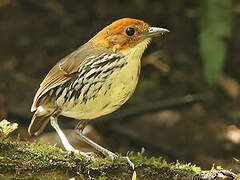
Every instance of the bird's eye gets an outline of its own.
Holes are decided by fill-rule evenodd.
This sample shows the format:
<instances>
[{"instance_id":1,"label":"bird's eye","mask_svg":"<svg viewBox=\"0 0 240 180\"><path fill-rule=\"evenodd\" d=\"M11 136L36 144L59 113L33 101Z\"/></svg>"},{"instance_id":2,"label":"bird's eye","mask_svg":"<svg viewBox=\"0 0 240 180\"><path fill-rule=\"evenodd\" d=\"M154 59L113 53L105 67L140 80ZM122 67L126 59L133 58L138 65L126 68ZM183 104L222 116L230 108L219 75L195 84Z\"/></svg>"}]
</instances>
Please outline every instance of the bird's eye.
<instances>
[{"instance_id":1,"label":"bird's eye","mask_svg":"<svg viewBox=\"0 0 240 180\"><path fill-rule=\"evenodd\" d=\"M135 31L136 30L132 27L128 27L126 30L126 34L129 36L130 36L134 35Z\"/></svg>"}]
</instances>

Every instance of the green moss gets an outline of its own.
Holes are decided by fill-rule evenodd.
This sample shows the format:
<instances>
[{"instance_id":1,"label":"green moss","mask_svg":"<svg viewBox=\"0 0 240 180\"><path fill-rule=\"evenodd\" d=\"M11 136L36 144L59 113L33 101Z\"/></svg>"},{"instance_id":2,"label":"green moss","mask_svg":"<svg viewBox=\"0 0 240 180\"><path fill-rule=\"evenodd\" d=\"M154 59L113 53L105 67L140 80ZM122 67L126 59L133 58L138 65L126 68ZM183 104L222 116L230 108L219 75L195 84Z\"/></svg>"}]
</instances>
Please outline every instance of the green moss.
<instances>
[{"instance_id":1,"label":"green moss","mask_svg":"<svg viewBox=\"0 0 240 180\"><path fill-rule=\"evenodd\" d=\"M92 179L120 179L124 178L127 179L132 177L133 171L125 159L121 158L117 158L112 161L110 158L104 158L96 156L91 160L87 159L80 154L64 151L56 147L37 143L30 144L21 142L9 138L5 139L0 139L0 177L5 176L14 178L15 173L19 176L26 177L32 176L40 179L45 177L49 177L49 174L54 175L53 177L57 177L57 176L70 178L73 177L79 177L76 179L85 179L83 178ZM173 164L168 164L163 158L147 158L144 154L144 150L140 153L130 153L129 156L136 168L137 178L140 177L143 179L149 177L155 178L172 177L177 174L181 174L182 176L193 175L200 172L202 170L194 165L177 163Z\"/></svg>"}]
</instances>

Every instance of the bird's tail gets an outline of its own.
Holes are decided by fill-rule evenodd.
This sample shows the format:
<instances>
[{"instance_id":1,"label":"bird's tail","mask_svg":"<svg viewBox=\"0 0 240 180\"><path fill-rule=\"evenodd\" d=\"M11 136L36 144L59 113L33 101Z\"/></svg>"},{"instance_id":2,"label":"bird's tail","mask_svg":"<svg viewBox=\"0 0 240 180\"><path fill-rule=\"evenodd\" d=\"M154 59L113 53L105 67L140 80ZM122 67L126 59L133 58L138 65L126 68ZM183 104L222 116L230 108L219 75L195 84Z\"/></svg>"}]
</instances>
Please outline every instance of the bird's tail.
<instances>
[{"instance_id":1,"label":"bird's tail","mask_svg":"<svg viewBox=\"0 0 240 180\"><path fill-rule=\"evenodd\" d=\"M28 133L31 135L36 135L36 136L41 134L44 129L49 121L51 116L52 116L53 112L49 111L46 111L40 106L34 114L32 118L31 122L28 129Z\"/></svg>"}]
</instances>

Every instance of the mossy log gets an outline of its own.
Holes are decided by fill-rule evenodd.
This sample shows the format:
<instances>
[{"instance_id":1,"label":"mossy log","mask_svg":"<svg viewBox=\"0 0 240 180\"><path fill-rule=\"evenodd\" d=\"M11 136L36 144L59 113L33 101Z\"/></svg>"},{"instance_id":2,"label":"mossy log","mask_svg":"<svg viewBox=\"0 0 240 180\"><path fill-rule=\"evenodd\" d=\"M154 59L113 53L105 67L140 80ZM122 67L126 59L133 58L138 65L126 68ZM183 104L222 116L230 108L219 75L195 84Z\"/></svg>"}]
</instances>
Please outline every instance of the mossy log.
<instances>
[{"instance_id":1,"label":"mossy log","mask_svg":"<svg viewBox=\"0 0 240 180\"><path fill-rule=\"evenodd\" d=\"M125 159L119 158L113 160L96 155L90 160L77 153L64 151L56 147L38 143L28 143L9 138L0 138L0 179L30 179L69 179L74 177L76 179L132 179L133 175L133 171ZM147 158L142 151L141 153L130 153L129 156L134 164L138 180L143 179L157 179L161 180L172 179L176 180L179 179L209 180L214 179L240 179L237 175L229 171L220 169L214 169L207 171L202 171L200 167L194 166L196 165L175 163L170 164L161 158Z\"/></svg>"}]
</instances>

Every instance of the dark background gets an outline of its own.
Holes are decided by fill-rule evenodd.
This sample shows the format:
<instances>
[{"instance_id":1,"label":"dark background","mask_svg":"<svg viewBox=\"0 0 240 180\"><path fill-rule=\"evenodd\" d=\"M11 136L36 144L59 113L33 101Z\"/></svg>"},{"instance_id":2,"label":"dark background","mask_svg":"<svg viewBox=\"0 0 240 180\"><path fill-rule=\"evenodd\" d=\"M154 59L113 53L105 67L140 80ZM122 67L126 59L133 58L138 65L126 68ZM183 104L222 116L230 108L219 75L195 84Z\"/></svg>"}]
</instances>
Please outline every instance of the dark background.
<instances>
[{"instance_id":1,"label":"dark background","mask_svg":"<svg viewBox=\"0 0 240 180\"><path fill-rule=\"evenodd\" d=\"M200 11L200 1L184 0L179 1L175 0L137 0L119 1L102 0L82 1L70 0L66 1L48 0L0 0L0 119L6 118L12 122L18 122L20 127L18 132L21 134L22 140L33 141L27 134L26 128L30 122L32 114L30 108L35 93L46 74L56 62L76 49L95 35L98 31L115 20L125 17L130 17L143 20L154 26L168 28L171 32L161 39L154 39L142 58L143 65L139 84L132 98L119 111L101 119L92 121L89 131L90 137L114 151L124 153L131 150L140 151L143 146L148 156L163 156L170 161L191 162L206 168L210 168L212 164L221 165L225 168L238 169L239 165L233 158L240 158L240 134L239 123L240 119L239 86L240 73L239 69L240 63L240 36L239 29L240 3L232 0L232 9L233 17L231 35L226 41L228 46L227 55L222 75L219 82L214 86L209 86L206 82L203 75L203 68L199 46L199 19L204 11ZM61 121L61 126L67 129L73 129L76 121L63 117ZM52 128L48 127L44 133L45 142L49 142L53 139ZM69 138L73 140L72 130L68 130Z\"/></svg>"}]
</instances>

